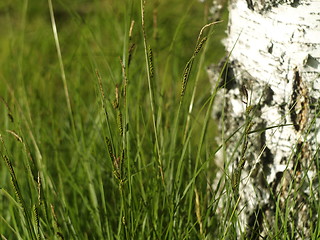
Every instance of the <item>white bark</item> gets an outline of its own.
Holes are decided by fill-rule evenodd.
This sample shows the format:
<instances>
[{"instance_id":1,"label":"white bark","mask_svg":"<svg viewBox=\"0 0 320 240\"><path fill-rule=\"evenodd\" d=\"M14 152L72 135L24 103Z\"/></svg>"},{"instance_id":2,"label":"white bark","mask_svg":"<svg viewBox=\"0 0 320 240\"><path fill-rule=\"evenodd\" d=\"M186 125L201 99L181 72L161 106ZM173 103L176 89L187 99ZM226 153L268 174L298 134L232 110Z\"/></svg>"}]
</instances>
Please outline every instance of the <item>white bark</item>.
<instances>
[{"instance_id":1,"label":"white bark","mask_svg":"<svg viewBox=\"0 0 320 240\"><path fill-rule=\"evenodd\" d=\"M280 196L280 204L284 210L291 200L290 219L296 238L310 234L310 224L317 214L312 208L309 199L310 194L318 193L318 185L316 162L318 146L320 142L320 119L318 115L320 91L320 1L304 0L232 0L229 7L229 16L228 37L225 42L226 49L230 53L229 66L229 72L226 86L220 94L224 94L225 102L224 112L226 116L223 124L226 130L226 135L231 134L253 116L249 131L276 126L278 127L248 135L246 150L240 148L234 155L233 151L241 135L241 130L228 142L227 151L229 157L233 162L228 169L230 175L234 174L237 170L241 173L239 194L240 198L239 209L243 209L240 213L240 225L239 232L246 231L248 236L255 239L259 236L268 235L266 226L273 227L277 196ZM213 111L220 116L222 110L217 108ZM243 170L238 164L244 158L244 165ZM212 78L215 82L218 74L213 74ZM208 69L211 74L215 71ZM245 93L248 92L248 100ZM293 195L298 192L298 196Z\"/></svg>"}]
</instances>

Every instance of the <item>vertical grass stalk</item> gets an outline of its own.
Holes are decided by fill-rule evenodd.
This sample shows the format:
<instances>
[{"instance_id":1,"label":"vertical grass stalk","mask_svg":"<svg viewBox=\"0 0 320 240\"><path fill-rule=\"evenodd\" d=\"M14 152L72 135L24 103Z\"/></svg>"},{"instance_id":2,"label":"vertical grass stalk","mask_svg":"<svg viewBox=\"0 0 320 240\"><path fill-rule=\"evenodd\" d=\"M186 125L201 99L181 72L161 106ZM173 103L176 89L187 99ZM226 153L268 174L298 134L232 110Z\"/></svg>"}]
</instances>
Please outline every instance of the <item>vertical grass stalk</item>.
<instances>
[{"instance_id":1,"label":"vertical grass stalk","mask_svg":"<svg viewBox=\"0 0 320 240\"><path fill-rule=\"evenodd\" d=\"M156 149L158 157L158 165L163 184L165 184L164 180L164 176L162 164L162 159L160 150L160 146L158 138L158 133L157 129L155 111L155 107L153 95L153 91L151 81L151 68L149 60L150 60L148 52L147 38L145 30L145 22L144 15L145 5L145 1L141 0L141 23L143 34L143 39L145 56L146 66L148 84L149 92L149 96L151 108L152 116L152 120L154 132L156 145Z\"/></svg>"},{"instance_id":2,"label":"vertical grass stalk","mask_svg":"<svg viewBox=\"0 0 320 240\"><path fill-rule=\"evenodd\" d=\"M71 123L73 135L74 135L74 140L78 140L77 139L77 136L76 131L72 108L70 99L68 87L66 77L63 61L61 52L59 39L56 25L55 20L54 12L52 2L52 0L48 0L48 1L50 16L55 43L58 56L59 65L60 67L61 75L63 83L67 106ZM78 145L77 141L75 141L76 145Z\"/></svg>"}]
</instances>

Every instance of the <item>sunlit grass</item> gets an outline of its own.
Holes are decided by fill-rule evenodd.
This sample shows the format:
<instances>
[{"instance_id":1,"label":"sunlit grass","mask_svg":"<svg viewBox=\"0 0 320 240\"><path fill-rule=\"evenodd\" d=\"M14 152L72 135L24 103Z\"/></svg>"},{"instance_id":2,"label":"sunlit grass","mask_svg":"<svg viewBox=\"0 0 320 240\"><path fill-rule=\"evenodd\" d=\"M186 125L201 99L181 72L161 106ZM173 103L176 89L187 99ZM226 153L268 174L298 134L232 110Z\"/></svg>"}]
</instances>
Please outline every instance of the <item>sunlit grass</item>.
<instances>
[{"instance_id":1,"label":"sunlit grass","mask_svg":"<svg viewBox=\"0 0 320 240\"><path fill-rule=\"evenodd\" d=\"M220 41L225 35L227 11L223 12L221 18L225 21L203 27L212 21L207 19L209 2L203 4L198 1L147 1L144 7L143 1L27 1L14 1L0 2L0 44L2 48L0 55L0 69L1 150L2 160L0 166L0 233L3 239L223 239L235 239L237 219L236 205L230 176L225 175L221 185L223 191L211 188L216 170L214 160L216 152L226 146L218 146L214 140L216 134L216 125L210 117L218 85L213 92L205 70L211 62L218 62L225 54ZM224 213L217 211L219 199L230 197ZM249 132L243 131L239 146L245 137Z\"/></svg>"},{"instance_id":2,"label":"sunlit grass","mask_svg":"<svg viewBox=\"0 0 320 240\"><path fill-rule=\"evenodd\" d=\"M202 33L209 38L200 51L197 41L200 30L209 21L204 18L205 6L198 2L169 1L146 3L143 25L141 21L143 3L135 1L87 2L69 4L50 0L36 3L27 1L22 4L12 2L1 5L1 19L5 22L0 41L6 50L1 53L1 91L2 103L1 152L3 159L1 166L1 217L0 232L6 239L149 239L204 238L215 231L214 212L208 215L211 192L206 191L212 175L214 153L214 130L205 131L210 121L211 104L204 105L200 102L211 101L210 85L205 72L205 65L223 56L220 46L212 46L212 40L217 41L223 36L222 23L214 25ZM182 103L181 92L184 69L194 51L198 52L188 74ZM202 90L201 101L193 98ZM197 84L199 90L192 92Z\"/></svg>"}]
</instances>

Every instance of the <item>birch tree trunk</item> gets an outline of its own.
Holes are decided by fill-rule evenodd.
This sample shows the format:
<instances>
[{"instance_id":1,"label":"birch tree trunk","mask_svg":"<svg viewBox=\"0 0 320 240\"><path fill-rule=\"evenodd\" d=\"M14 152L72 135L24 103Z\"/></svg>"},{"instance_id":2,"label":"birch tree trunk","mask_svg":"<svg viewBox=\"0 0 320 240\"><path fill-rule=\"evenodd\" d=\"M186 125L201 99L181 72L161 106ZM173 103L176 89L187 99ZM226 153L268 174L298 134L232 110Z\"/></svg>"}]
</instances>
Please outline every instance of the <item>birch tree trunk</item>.
<instances>
[{"instance_id":1,"label":"birch tree trunk","mask_svg":"<svg viewBox=\"0 0 320 240\"><path fill-rule=\"evenodd\" d=\"M227 157L218 159L218 166L228 172L233 185L235 195L239 200L237 207L239 218L238 233L246 233L246 239L260 239L260 237L272 236L275 225L290 234L295 239L308 239L316 227L319 187L319 160L318 151L320 140L319 98L320 94L320 0L231 0L229 7L228 37L224 43L230 55L219 84L222 88L217 96L225 104L215 104L214 115L224 121L219 125L224 137L234 135L229 139L224 139ZM214 85L219 77L211 67L209 71ZM230 166L225 162L231 161Z\"/></svg>"}]
</instances>

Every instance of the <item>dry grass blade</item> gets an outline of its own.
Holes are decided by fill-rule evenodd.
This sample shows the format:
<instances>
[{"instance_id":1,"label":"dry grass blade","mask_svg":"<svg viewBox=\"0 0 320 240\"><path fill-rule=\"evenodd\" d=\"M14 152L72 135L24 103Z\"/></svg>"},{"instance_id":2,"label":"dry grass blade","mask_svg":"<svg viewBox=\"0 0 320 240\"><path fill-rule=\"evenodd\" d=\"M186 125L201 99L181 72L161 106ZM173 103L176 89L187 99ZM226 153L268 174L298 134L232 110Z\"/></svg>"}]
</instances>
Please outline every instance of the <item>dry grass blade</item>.
<instances>
[{"instance_id":1,"label":"dry grass blade","mask_svg":"<svg viewBox=\"0 0 320 240\"><path fill-rule=\"evenodd\" d=\"M38 197L38 203L40 207L41 204L41 181L40 172L38 171L37 183Z\"/></svg>"},{"instance_id":2,"label":"dry grass blade","mask_svg":"<svg viewBox=\"0 0 320 240\"><path fill-rule=\"evenodd\" d=\"M199 196L197 189L197 188L194 189L195 193L195 205L197 220L199 225L200 231L201 236L203 233L203 225L201 215L200 201Z\"/></svg>"},{"instance_id":3,"label":"dry grass blade","mask_svg":"<svg viewBox=\"0 0 320 240\"><path fill-rule=\"evenodd\" d=\"M123 96L126 97L127 87L128 83L128 79L127 77L125 65L124 66L123 62L119 56L119 58L120 62L122 71L123 79Z\"/></svg>"},{"instance_id":4,"label":"dry grass blade","mask_svg":"<svg viewBox=\"0 0 320 240\"><path fill-rule=\"evenodd\" d=\"M129 31L129 39L130 41L132 37L132 33L135 22L136 21L132 20L131 23Z\"/></svg>"},{"instance_id":5,"label":"dry grass blade","mask_svg":"<svg viewBox=\"0 0 320 240\"><path fill-rule=\"evenodd\" d=\"M18 134L11 130L6 130L6 131L15 137L18 141L22 143L24 141L22 139Z\"/></svg>"}]
</instances>

